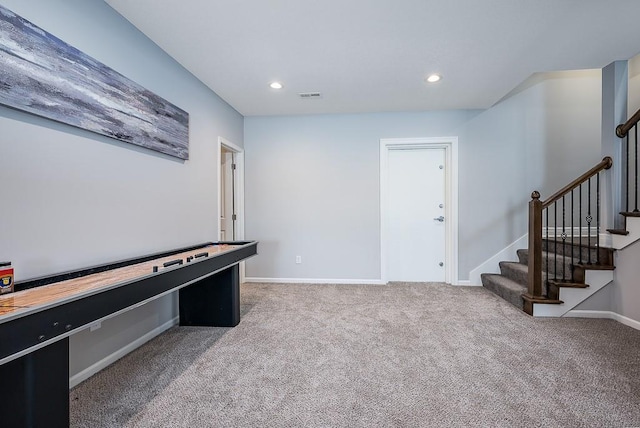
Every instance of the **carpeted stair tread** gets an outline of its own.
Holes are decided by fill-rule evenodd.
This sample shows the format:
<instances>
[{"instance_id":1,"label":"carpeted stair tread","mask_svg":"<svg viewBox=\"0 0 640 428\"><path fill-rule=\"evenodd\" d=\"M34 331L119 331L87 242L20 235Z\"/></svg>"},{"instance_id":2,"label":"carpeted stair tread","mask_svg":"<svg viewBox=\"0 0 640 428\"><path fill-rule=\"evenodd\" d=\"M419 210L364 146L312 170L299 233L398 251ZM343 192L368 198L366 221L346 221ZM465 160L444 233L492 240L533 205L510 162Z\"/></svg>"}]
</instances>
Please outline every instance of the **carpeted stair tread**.
<instances>
[{"instance_id":1,"label":"carpeted stair tread","mask_svg":"<svg viewBox=\"0 0 640 428\"><path fill-rule=\"evenodd\" d=\"M522 294L527 291L526 286L512 280L504 276L497 274L482 274L481 277L483 286L497 295L520 309L524 308L523 307Z\"/></svg>"}]
</instances>

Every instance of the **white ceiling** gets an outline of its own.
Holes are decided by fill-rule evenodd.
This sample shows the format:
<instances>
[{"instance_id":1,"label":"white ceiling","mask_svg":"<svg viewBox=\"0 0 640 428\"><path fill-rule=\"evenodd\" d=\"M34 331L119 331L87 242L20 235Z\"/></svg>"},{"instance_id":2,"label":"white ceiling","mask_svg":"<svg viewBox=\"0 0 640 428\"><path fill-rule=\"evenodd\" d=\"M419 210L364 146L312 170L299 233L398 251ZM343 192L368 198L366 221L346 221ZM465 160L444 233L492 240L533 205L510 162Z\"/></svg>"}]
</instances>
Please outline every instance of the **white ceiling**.
<instances>
[{"instance_id":1,"label":"white ceiling","mask_svg":"<svg viewBox=\"0 0 640 428\"><path fill-rule=\"evenodd\" d=\"M213 0L104 0L237 110L244 116L488 108L534 72L600 68L615 60L627 59L640 52L640 0ZM434 72L442 74L444 80L428 87L424 82L425 75ZM312 100L299 99L297 92L320 91L324 97ZM283 82L285 88L277 92L267 86L274 79Z\"/></svg>"}]
</instances>

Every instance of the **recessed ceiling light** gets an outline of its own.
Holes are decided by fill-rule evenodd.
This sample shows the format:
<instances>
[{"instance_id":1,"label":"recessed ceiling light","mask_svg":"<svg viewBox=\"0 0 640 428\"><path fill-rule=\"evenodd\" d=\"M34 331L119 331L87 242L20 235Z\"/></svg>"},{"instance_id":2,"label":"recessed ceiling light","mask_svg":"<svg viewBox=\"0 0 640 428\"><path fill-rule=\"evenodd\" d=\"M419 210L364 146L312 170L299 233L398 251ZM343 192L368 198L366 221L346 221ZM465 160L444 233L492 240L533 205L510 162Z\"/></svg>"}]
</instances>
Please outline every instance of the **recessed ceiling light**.
<instances>
[{"instance_id":1,"label":"recessed ceiling light","mask_svg":"<svg viewBox=\"0 0 640 428\"><path fill-rule=\"evenodd\" d=\"M283 87L282 83L275 81L277 82L271 82L269 86L273 89L282 89Z\"/></svg>"},{"instance_id":2,"label":"recessed ceiling light","mask_svg":"<svg viewBox=\"0 0 640 428\"><path fill-rule=\"evenodd\" d=\"M435 83L441 80L441 76L438 74L432 74L428 76L427 77L425 80L430 83Z\"/></svg>"}]
</instances>

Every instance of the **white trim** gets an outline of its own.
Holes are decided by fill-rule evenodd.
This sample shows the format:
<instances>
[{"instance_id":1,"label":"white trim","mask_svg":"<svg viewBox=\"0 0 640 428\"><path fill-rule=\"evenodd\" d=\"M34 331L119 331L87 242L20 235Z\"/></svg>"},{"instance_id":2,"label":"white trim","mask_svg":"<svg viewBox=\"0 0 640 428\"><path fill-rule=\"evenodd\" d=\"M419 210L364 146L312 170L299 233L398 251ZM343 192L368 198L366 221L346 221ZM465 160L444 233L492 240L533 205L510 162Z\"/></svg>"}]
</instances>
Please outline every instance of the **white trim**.
<instances>
[{"instance_id":1,"label":"white trim","mask_svg":"<svg viewBox=\"0 0 640 428\"><path fill-rule=\"evenodd\" d=\"M471 284L473 283L469 280L458 280L456 284L453 285L464 286L479 286L476 284Z\"/></svg>"},{"instance_id":2,"label":"white trim","mask_svg":"<svg viewBox=\"0 0 640 428\"><path fill-rule=\"evenodd\" d=\"M595 236L595 233L591 232L596 232L595 228L583 227L574 226L573 228L569 227L565 227L565 232L568 236L572 235L573 230L573 237L581 237ZM558 236L562 233L562 226L554 227L552 226L542 227L542 237L545 238L548 236L550 238L554 238Z\"/></svg>"},{"instance_id":3,"label":"white trim","mask_svg":"<svg viewBox=\"0 0 640 428\"><path fill-rule=\"evenodd\" d=\"M585 310L571 310L564 315L564 317L585 318L592 318L611 319L621 323L637 330L640 330L640 322L611 311Z\"/></svg>"},{"instance_id":4,"label":"white trim","mask_svg":"<svg viewBox=\"0 0 640 428\"><path fill-rule=\"evenodd\" d=\"M288 284L292 283L313 284L334 284L357 285L385 285L388 283L378 279L327 279L305 278L273 278L251 277L245 277L244 282L247 283L277 283ZM467 280L459 280L458 282L452 285L465 286L472 286L471 282Z\"/></svg>"},{"instance_id":5,"label":"white trim","mask_svg":"<svg viewBox=\"0 0 640 428\"><path fill-rule=\"evenodd\" d=\"M250 277L245 277L244 282L249 283L278 283L289 284L293 283L316 284L334 284L357 285L386 285L387 283L377 279L329 279L307 278L272 278Z\"/></svg>"},{"instance_id":6,"label":"white trim","mask_svg":"<svg viewBox=\"0 0 640 428\"><path fill-rule=\"evenodd\" d=\"M452 284L458 284L458 159L458 137L451 136L449 137L425 138L393 138L380 140L380 229L381 279L382 283L387 283L387 259L386 248L388 239L386 230L387 218L388 162L388 153L390 149L445 148L445 172L445 205L446 231L445 282Z\"/></svg>"},{"instance_id":7,"label":"white trim","mask_svg":"<svg viewBox=\"0 0 640 428\"><path fill-rule=\"evenodd\" d=\"M159 326L130 343L76 374L70 377L69 382L69 388L71 389L90 377L107 367L113 363L157 336L179 323L179 318L176 317Z\"/></svg>"},{"instance_id":8,"label":"white trim","mask_svg":"<svg viewBox=\"0 0 640 428\"><path fill-rule=\"evenodd\" d=\"M558 304L533 303L533 317L559 317L563 316L574 308L579 304L612 282L614 276L612 270L585 270L585 282L590 287L582 288L560 287L558 299L564 303Z\"/></svg>"},{"instance_id":9,"label":"white trim","mask_svg":"<svg viewBox=\"0 0 640 428\"><path fill-rule=\"evenodd\" d=\"M219 240L221 225L221 207L222 207L220 183L222 182L222 171L220 167L221 163L221 148L224 147L236 154L235 160L236 168L236 186L235 201L237 217L237 229L235 239L239 241L244 240L245 234L245 186L244 181L245 159L245 154L243 149L226 139L219 136L217 144L217 163L219 171L218 178L218 195L217 218L217 223L218 227L215 241ZM242 282L245 275L245 262L241 262L239 267L240 273L240 281Z\"/></svg>"},{"instance_id":10,"label":"white trim","mask_svg":"<svg viewBox=\"0 0 640 428\"><path fill-rule=\"evenodd\" d=\"M636 217L626 217L626 229L629 233L627 235L623 235L611 234L612 248L620 250L632 244L637 241L640 237L640 218Z\"/></svg>"},{"instance_id":11,"label":"white trim","mask_svg":"<svg viewBox=\"0 0 640 428\"><path fill-rule=\"evenodd\" d=\"M604 233L600 232L602 233L599 233L599 238L600 246L602 247L613 248L612 234L608 232Z\"/></svg>"},{"instance_id":12,"label":"white trim","mask_svg":"<svg viewBox=\"0 0 640 428\"><path fill-rule=\"evenodd\" d=\"M499 262L504 261L518 261L517 254L517 249L524 249L528 248L528 234L525 234L509 245L470 271L469 278L470 283L474 285L482 285L481 274L484 273L496 274L500 273L499 268Z\"/></svg>"}]
</instances>

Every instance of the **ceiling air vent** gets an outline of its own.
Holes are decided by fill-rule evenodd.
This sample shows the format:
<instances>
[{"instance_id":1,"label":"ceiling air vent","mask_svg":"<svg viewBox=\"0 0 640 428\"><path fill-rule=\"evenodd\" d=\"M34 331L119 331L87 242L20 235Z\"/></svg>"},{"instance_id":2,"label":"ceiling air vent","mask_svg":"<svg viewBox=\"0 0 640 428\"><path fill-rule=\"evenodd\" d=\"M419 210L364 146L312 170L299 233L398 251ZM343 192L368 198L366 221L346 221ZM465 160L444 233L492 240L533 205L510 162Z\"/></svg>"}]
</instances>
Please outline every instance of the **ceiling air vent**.
<instances>
[{"instance_id":1,"label":"ceiling air vent","mask_svg":"<svg viewBox=\"0 0 640 428\"><path fill-rule=\"evenodd\" d=\"M319 92L305 92L301 93L298 93L298 96L302 99L318 99L322 98L322 94Z\"/></svg>"}]
</instances>

